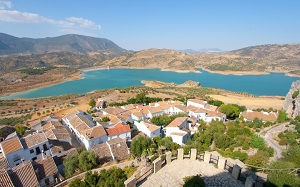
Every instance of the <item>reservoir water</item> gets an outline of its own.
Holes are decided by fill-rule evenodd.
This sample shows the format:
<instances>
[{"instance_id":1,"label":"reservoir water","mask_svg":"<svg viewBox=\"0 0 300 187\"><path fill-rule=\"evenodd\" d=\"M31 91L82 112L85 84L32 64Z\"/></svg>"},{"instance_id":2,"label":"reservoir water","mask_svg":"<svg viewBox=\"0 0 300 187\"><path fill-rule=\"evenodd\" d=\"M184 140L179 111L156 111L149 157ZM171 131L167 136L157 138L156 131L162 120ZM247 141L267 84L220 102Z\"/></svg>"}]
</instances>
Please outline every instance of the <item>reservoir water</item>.
<instances>
[{"instance_id":1,"label":"reservoir water","mask_svg":"<svg viewBox=\"0 0 300 187\"><path fill-rule=\"evenodd\" d=\"M293 81L299 80L299 78L287 76L282 73L273 73L265 75L245 75L241 76L233 75L226 75L211 73L201 70L201 73L181 73L166 71L160 71L160 69L111 69L109 70L98 70L86 72L83 74L82 79L75 80L31 90L10 95L0 99L25 98L34 98L52 96L75 93L80 94L86 93L95 90L111 88L121 88L138 85L142 85L140 80L156 80L168 82L182 83L188 80L192 80L200 82L202 87L209 87L225 89L230 91L245 92L258 96L264 95L267 96L282 96L286 95Z\"/></svg>"}]
</instances>

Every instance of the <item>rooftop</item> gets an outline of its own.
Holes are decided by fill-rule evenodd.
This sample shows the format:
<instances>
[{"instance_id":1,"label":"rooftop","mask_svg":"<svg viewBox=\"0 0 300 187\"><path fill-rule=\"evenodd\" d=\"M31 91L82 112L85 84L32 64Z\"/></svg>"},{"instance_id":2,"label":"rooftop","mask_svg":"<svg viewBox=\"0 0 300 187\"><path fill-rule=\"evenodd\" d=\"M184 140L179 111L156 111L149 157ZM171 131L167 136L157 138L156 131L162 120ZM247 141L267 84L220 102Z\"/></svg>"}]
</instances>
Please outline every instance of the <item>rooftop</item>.
<instances>
[{"instance_id":1,"label":"rooftop","mask_svg":"<svg viewBox=\"0 0 300 187\"><path fill-rule=\"evenodd\" d=\"M43 158L38 159L33 162L33 166L39 180L40 180L47 177L51 176L59 172L56 165L52 157L48 155Z\"/></svg>"},{"instance_id":2,"label":"rooftop","mask_svg":"<svg viewBox=\"0 0 300 187\"><path fill-rule=\"evenodd\" d=\"M10 177L9 176L8 172L7 171L2 169L1 171L0 169L0 187L14 187L13 183Z\"/></svg>"},{"instance_id":3,"label":"rooftop","mask_svg":"<svg viewBox=\"0 0 300 187\"><path fill-rule=\"evenodd\" d=\"M15 167L10 170L12 171L10 174L12 180L14 184L14 186L34 187L35 187L39 185L39 184L33 167L31 162L27 161L26 161Z\"/></svg>"},{"instance_id":4,"label":"rooftop","mask_svg":"<svg viewBox=\"0 0 300 187\"><path fill-rule=\"evenodd\" d=\"M207 102L203 100L197 99L188 99L188 102L191 101L189 102L193 102L198 104L205 105Z\"/></svg>"},{"instance_id":5,"label":"rooftop","mask_svg":"<svg viewBox=\"0 0 300 187\"><path fill-rule=\"evenodd\" d=\"M23 149L23 147L18 137L14 137L16 138L13 138L6 140L2 142L1 143L2 148L4 153L7 154L9 154L13 152L17 151L21 149Z\"/></svg>"},{"instance_id":6,"label":"rooftop","mask_svg":"<svg viewBox=\"0 0 300 187\"><path fill-rule=\"evenodd\" d=\"M189 117L179 117L175 119L166 127L178 127L185 122L188 118Z\"/></svg>"},{"instance_id":7,"label":"rooftop","mask_svg":"<svg viewBox=\"0 0 300 187\"><path fill-rule=\"evenodd\" d=\"M111 128L106 129L106 131L108 135L108 136L112 136L128 132L130 132L130 126L125 124L119 123L118 124Z\"/></svg>"},{"instance_id":8,"label":"rooftop","mask_svg":"<svg viewBox=\"0 0 300 187\"><path fill-rule=\"evenodd\" d=\"M38 145L48 141L47 137L46 136L43 132L38 132L40 133L35 133L28 135L22 139L25 147L28 148L30 148L36 145Z\"/></svg>"}]
</instances>

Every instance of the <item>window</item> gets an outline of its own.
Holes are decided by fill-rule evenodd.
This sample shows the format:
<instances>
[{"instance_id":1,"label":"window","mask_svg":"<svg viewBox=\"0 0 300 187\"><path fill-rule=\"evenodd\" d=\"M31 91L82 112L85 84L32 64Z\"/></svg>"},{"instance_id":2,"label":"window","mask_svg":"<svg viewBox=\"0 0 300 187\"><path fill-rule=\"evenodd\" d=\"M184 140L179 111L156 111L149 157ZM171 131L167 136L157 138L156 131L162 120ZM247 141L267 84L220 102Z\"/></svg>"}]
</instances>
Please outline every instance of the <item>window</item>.
<instances>
[{"instance_id":1,"label":"window","mask_svg":"<svg viewBox=\"0 0 300 187\"><path fill-rule=\"evenodd\" d=\"M33 157L32 160L33 161L37 159L37 157Z\"/></svg>"},{"instance_id":2,"label":"window","mask_svg":"<svg viewBox=\"0 0 300 187\"><path fill-rule=\"evenodd\" d=\"M34 153L34 150L32 148L30 151L30 154Z\"/></svg>"},{"instance_id":3,"label":"window","mask_svg":"<svg viewBox=\"0 0 300 187\"><path fill-rule=\"evenodd\" d=\"M46 144L43 144L43 150L46 151L48 150L48 148Z\"/></svg>"},{"instance_id":4,"label":"window","mask_svg":"<svg viewBox=\"0 0 300 187\"><path fill-rule=\"evenodd\" d=\"M36 147L36 155L40 154L41 152L40 148L38 147Z\"/></svg>"},{"instance_id":5,"label":"window","mask_svg":"<svg viewBox=\"0 0 300 187\"><path fill-rule=\"evenodd\" d=\"M48 185L50 184L50 182L48 178L45 179L45 184Z\"/></svg>"}]
</instances>

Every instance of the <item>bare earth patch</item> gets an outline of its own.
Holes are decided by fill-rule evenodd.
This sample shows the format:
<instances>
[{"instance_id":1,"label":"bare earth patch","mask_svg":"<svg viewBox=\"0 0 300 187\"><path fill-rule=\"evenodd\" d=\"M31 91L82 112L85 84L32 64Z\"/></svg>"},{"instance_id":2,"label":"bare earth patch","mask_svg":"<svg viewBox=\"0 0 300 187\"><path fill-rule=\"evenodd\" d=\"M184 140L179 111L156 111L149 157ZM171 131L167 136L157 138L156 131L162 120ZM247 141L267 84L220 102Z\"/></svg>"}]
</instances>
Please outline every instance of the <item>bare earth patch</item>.
<instances>
[{"instance_id":1,"label":"bare earth patch","mask_svg":"<svg viewBox=\"0 0 300 187\"><path fill-rule=\"evenodd\" d=\"M283 100L279 97L256 97L237 95L228 94L224 95L208 95L214 99L222 101L225 103L231 103L245 106L249 109L265 108L266 109L272 108L275 109L281 109L283 105L284 100Z\"/></svg>"}]
</instances>

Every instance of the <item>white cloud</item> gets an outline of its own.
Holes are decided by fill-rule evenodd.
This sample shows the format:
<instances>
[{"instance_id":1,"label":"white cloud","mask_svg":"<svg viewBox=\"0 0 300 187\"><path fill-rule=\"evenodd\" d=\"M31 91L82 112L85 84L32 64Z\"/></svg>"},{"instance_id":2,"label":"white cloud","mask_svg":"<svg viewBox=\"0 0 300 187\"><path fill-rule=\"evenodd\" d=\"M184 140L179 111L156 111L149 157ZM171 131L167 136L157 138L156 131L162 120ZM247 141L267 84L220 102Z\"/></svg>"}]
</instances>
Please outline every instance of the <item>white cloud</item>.
<instances>
[{"instance_id":1,"label":"white cloud","mask_svg":"<svg viewBox=\"0 0 300 187\"><path fill-rule=\"evenodd\" d=\"M6 0L0 0L0 9L11 8L12 7L12 3L10 1Z\"/></svg>"},{"instance_id":2,"label":"white cloud","mask_svg":"<svg viewBox=\"0 0 300 187\"><path fill-rule=\"evenodd\" d=\"M84 19L85 18L73 17L69 17L65 19L61 20L57 20L45 17L38 14L27 12L22 12L17 10L13 10L1 9L0 7L0 21L6 22L27 23L46 23L54 25L59 27L61 31L70 33L71 32L78 33L76 32L78 29L78 32L82 32L82 29L95 31L100 30L101 26L97 24L90 20ZM10 1L0 0L0 2L8 2ZM5 6L7 7L11 6L11 2L10 4L8 3L9 6Z\"/></svg>"}]
</instances>

